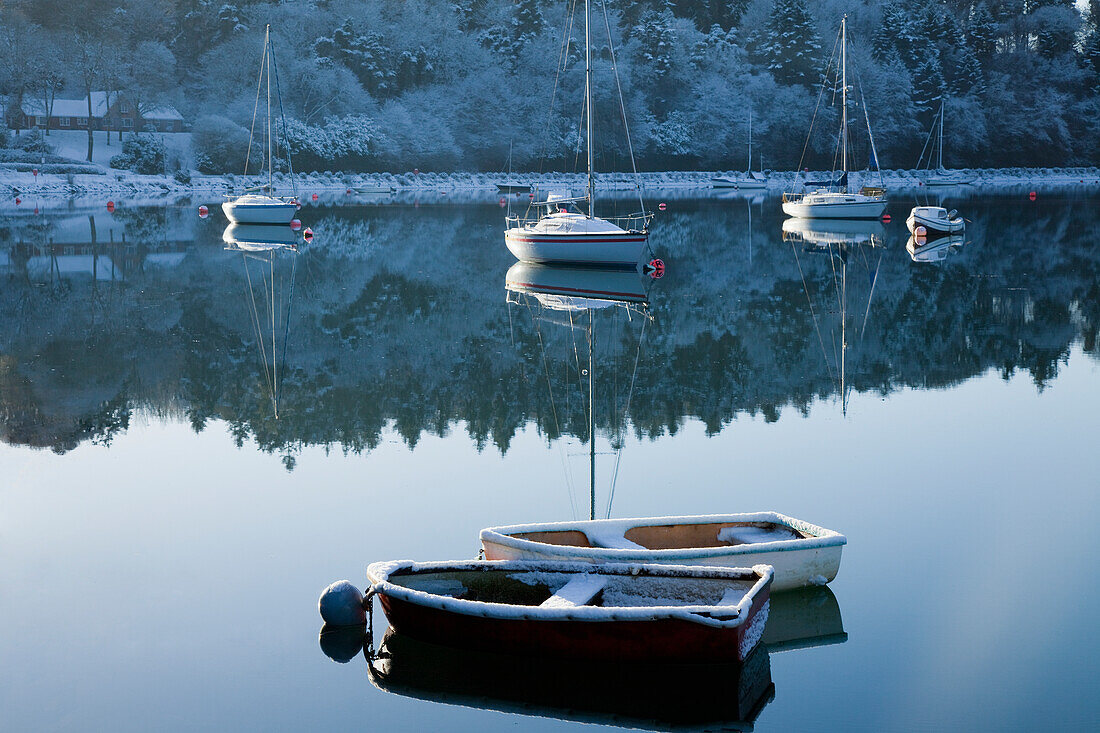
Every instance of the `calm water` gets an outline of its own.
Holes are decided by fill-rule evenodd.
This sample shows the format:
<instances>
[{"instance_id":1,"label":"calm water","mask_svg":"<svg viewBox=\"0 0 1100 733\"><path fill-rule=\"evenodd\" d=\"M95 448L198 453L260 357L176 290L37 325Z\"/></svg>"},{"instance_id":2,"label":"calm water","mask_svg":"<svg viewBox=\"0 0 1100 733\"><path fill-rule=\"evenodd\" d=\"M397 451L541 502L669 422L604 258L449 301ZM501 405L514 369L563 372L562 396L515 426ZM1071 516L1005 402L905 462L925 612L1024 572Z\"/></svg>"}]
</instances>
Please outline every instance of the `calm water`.
<instances>
[{"instance_id":1,"label":"calm water","mask_svg":"<svg viewBox=\"0 0 1100 733\"><path fill-rule=\"evenodd\" d=\"M478 697L458 689L386 693L371 684L363 656L337 665L318 648L316 598L328 582L347 577L362 587L369 560L471 558L484 525L586 517L589 511L587 430L588 336L593 335L598 515L625 516L776 510L845 532L850 540L820 618L802 608L803 649L769 649L759 673L775 685L753 712L756 730L1090 730L1100 713L1095 683L1100 646L1095 620L1100 592L1092 530L1100 519L1095 445L1100 419L1100 249L1096 244L1100 210L1095 199L1021 196L951 200L971 221L964 243L917 263L905 248L907 202L898 197L891 225L784 234L777 200L669 199L651 241L669 267L664 279L626 282L650 304L568 312L504 288L510 265L495 196L483 203L309 208L301 213L317 238L297 255L248 255L223 249L221 220L198 221L191 209L120 209L0 220L0 711L10 730L269 730L350 727L383 730L558 730L594 716L550 700L506 700L509 672L478 671L491 681Z\"/></svg>"}]
</instances>

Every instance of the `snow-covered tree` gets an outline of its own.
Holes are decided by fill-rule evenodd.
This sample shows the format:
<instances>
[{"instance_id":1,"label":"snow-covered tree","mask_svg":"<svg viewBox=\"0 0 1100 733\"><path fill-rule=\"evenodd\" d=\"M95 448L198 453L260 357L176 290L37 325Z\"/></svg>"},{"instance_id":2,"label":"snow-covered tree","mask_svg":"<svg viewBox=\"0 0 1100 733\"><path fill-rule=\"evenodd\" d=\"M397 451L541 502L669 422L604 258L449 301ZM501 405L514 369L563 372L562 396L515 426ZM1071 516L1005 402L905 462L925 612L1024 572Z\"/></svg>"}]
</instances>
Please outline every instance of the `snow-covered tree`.
<instances>
[{"instance_id":1,"label":"snow-covered tree","mask_svg":"<svg viewBox=\"0 0 1100 733\"><path fill-rule=\"evenodd\" d=\"M818 81L820 73L820 56L821 48L813 19L808 10L805 0L776 0L763 31L755 41L756 54L779 83L812 86Z\"/></svg>"}]
</instances>

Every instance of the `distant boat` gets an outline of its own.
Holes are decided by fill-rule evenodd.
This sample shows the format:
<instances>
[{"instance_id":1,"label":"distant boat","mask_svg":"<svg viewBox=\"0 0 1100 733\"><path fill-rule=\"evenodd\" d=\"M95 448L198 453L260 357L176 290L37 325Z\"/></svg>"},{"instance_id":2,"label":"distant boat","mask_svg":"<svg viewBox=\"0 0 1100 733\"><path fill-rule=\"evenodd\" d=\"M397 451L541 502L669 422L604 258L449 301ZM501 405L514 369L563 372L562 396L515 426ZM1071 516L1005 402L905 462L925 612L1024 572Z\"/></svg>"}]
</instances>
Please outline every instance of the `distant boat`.
<instances>
[{"instance_id":1,"label":"distant boat","mask_svg":"<svg viewBox=\"0 0 1100 733\"><path fill-rule=\"evenodd\" d=\"M887 204L884 187L864 187L857 193L848 193L848 123L846 31L846 15L841 23L840 62L842 99L840 137L842 175L835 181L805 183L826 186L808 193L784 192L782 210L789 216L807 218L857 219L876 219L881 217ZM865 119L871 143L872 155L877 165L877 157L874 153L874 141L870 134L869 119L864 105Z\"/></svg>"},{"instance_id":2,"label":"distant boat","mask_svg":"<svg viewBox=\"0 0 1100 733\"><path fill-rule=\"evenodd\" d=\"M922 182L927 186L944 186L967 185L976 180L976 176L959 171L952 171L944 168L943 162L945 107L945 102L941 99L939 113L933 122L932 129L929 134L929 142L938 138L938 144L935 145L937 158L937 166L935 170L927 170L920 175ZM931 155L929 155L929 165L931 162ZM923 160L924 151L921 156Z\"/></svg>"},{"instance_id":3,"label":"distant boat","mask_svg":"<svg viewBox=\"0 0 1100 733\"><path fill-rule=\"evenodd\" d=\"M396 187L384 185L367 184L353 187L353 189L356 193L363 194L391 194L396 192Z\"/></svg>"},{"instance_id":4,"label":"distant boat","mask_svg":"<svg viewBox=\"0 0 1100 733\"><path fill-rule=\"evenodd\" d=\"M496 185L498 192L506 194L511 194L528 193L532 191L532 186L516 182L497 183Z\"/></svg>"},{"instance_id":5,"label":"distant boat","mask_svg":"<svg viewBox=\"0 0 1100 733\"><path fill-rule=\"evenodd\" d=\"M506 217L505 242L510 252L518 259L526 262L579 264L624 267L637 267L648 245L648 228L652 215L646 212L639 192L640 212L623 217L599 218L595 216L595 187L593 123L593 89L589 19L589 1L584 1L585 27L585 116L587 131L587 183L585 196L574 198L570 194L552 193L544 201L532 202L525 215L510 215ZM617 79L613 46L611 51L612 67ZM633 155L627 130L627 140L633 165ZM580 203L587 204L585 212L577 208Z\"/></svg>"},{"instance_id":6,"label":"distant boat","mask_svg":"<svg viewBox=\"0 0 1100 733\"><path fill-rule=\"evenodd\" d=\"M564 560L600 563L654 563L678 565L739 567L767 564L775 568L774 590L781 590L824 584L835 578L839 568L845 535L773 512L752 514L714 515L595 520L506 526L482 529L480 538L485 557L491 560Z\"/></svg>"},{"instance_id":7,"label":"distant boat","mask_svg":"<svg viewBox=\"0 0 1100 733\"><path fill-rule=\"evenodd\" d=\"M925 227L924 235L957 233L965 230L965 220L957 215L957 210L947 211L944 207L928 206L917 206L912 209L910 214L906 220L907 227L910 233L917 234L918 227Z\"/></svg>"},{"instance_id":8,"label":"distant boat","mask_svg":"<svg viewBox=\"0 0 1100 733\"><path fill-rule=\"evenodd\" d=\"M740 190L759 190L767 188L768 180L762 171L758 172L752 171L752 114L750 109L748 128L748 164L745 178L733 178L725 176L716 176L711 179L713 188L732 188Z\"/></svg>"},{"instance_id":9,"label":"distant boat","mask_svg":"<svg viewBox=\"0 0 1100 733\"><path fill-rule=\"evenodd\" d=\"M500 652L609 661L730 662L745 660L761 640L767 619L773 568L764 565L748 568L675 567L643 564L605 564L545 562L495 562L477 560L427 563L402 562L374 563L367 568L372 594L377 595L392 627L399 633L436 644L490 648Z\"/></svg>"},{"instance_id":10,"label":"distant boat","mask_svg":"<svg viewBox=\"0 0 1100 733\"><path fill-rule=\"evenodd\" d=\"M249 190L260 192L254 193L247 191L242 195L227 195L227 201L222 203L222 211L232 223L257 224L289 224L296 214L298 207L296 197L284 197L274 196L275 189L273 184L274 150L278 144L272 128L272 70L274 63L274 53L270 37L270 24L265 31L264 51L261 60L261 71L253 120L252 129L256 130L256 121L260 106L259 92L266 77L267 101L266 125L261 125L260 132L263 139L261 171L266 167L267 183ZM248 165L251 157L252 141L251 136L246 157L244 174L248 176ZM289 144L284 140L288 166L293 177L293 171L290 159ZM281 109L281 101L276 78L276 94ZM283 129L285 136L285 123Z\"/></svg>"}]
</instances>

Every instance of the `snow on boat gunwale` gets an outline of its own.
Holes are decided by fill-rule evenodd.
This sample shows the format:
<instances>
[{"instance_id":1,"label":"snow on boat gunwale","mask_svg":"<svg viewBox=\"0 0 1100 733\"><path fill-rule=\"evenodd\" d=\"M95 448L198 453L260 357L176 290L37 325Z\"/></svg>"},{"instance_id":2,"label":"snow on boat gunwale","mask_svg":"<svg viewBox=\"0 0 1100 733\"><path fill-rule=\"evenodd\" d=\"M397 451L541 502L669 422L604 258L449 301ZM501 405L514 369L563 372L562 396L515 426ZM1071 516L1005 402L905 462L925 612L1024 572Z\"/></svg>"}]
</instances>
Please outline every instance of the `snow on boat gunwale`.
<instances>
[{"instance_id":1,"label":"snow on boat gunwale","mask_svg":"<svg viewBox=\"0 0 1100 733\"><path fill-rule=\"evenodd\" d=\"M723 515L704 515L525 524L485 528L480 532L480 539L486 558L494 560L566 560L598 563L623 562L738 567L767 563L775 568L774 591L827 583L837 576L845 535L775 512L761 512Z\"/></svg>"},{"instance_id":2,"label":"snow on boat gunwale","mask_svg":"<svg viewBox=\"0 0 1100 733\"><path fill-rule=\"evenodd\" d=\"M373 595L378 595L391 626L400 633L429 642L571 658L699 660L743 660L761 640L767 619L772 569L763 565L752 568L712 568L642 564L473 560L423 563L408 561L374 563L367 569Z\"/></svg>"}]
</instances>

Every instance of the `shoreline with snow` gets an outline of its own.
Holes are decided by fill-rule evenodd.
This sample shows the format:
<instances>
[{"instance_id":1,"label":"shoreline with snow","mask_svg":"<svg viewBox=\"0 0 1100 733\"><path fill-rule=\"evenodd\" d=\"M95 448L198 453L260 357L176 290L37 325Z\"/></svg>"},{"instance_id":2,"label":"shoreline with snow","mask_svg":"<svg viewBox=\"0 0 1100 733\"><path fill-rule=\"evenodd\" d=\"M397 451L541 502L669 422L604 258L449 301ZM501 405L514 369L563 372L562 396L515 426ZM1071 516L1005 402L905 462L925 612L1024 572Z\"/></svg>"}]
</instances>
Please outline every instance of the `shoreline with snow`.
<instances>
[{"instance_id":1,"label":"shoreline with snow","mask_svg":"<svg viewBox=\"0 0 1100 733\"><path fill-rule=\"evenodd\" d=\"M501 195L495 187L502 182L536 186L542 191L554 189L583 190L587 176L582 173L407 173L401 174L301 173L294 176L276 175L276 192L287 196L296 190L303 203L381 203L389 200L490 202ZM0 168L0 188L8 202L3 208L8 212L24 204L52 205L75 200L107 197L132 204L201 201L210 204L231 191L260 183L259 178L227 175L213 176L194 174L188 184L169 176L136 174L127 171L105 170L103 174L48 174ZM1041 190L1095 190L1100 188L1100 167L1054 168L960 169L956 172L975 177L973 183L929 190L984 192L1005 192L1026 188ZM670 171L638 173L642 192L697 193L708 191L736 197L778 196L792 184L796 174L792 171L771 171L768 188L742 191L730 188L713 189L711 179L716 176L743 177L740 171ZM913 170L889 170L879 173L855 172L848 174L851 187L884 184L889 193L913 192L926 188L920 178L928 172ZM597 189L614 198L633 196L637 189L631 173L605 173L597 176ZM808 172L802 179L827 177L829 172ZM374 187L391 188L391 193L370 192Z\"/></svg>"}]
</instances>

